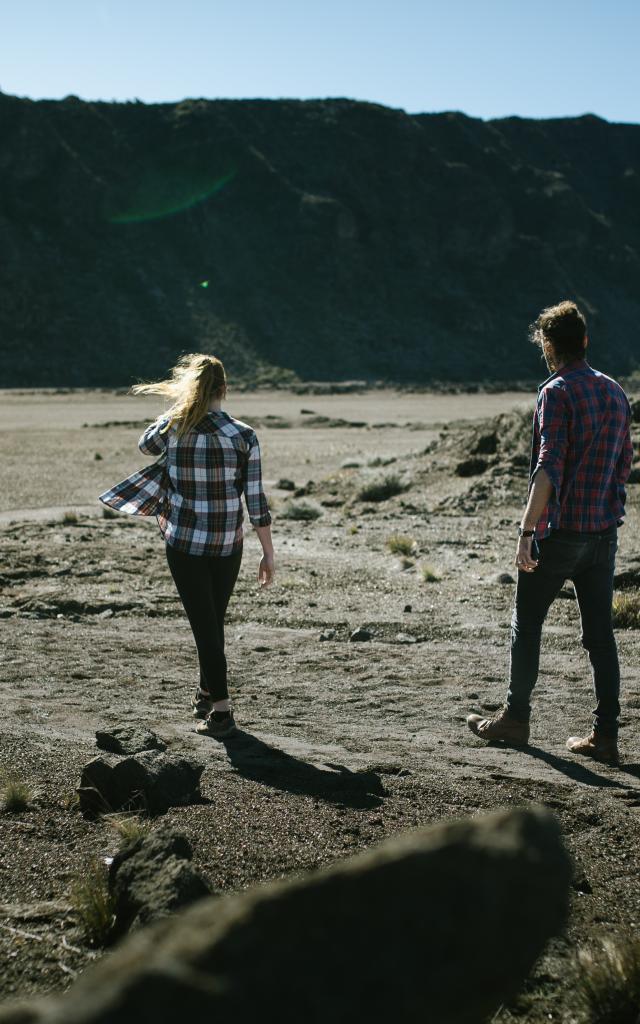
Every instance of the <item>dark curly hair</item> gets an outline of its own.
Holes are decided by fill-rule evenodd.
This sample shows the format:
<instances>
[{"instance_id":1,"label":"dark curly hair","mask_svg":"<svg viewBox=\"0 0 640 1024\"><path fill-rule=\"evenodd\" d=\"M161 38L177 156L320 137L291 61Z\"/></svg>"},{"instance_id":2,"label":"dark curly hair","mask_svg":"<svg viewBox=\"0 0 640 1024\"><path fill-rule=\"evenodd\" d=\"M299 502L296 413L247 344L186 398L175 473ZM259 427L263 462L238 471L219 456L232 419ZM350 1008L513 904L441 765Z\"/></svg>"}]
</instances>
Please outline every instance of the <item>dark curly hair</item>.
<instances>
[{"instance_id":1,"label":"dark curly hair","mask_svg":"<svg viewBox=\"0 0 640 1024\"><path fill-rule=\"evenodd\" d=\"M531 342L543 348L545 340L551 344L555 355L561 362L567 362L581 357L584 353L584 343L587 329L585 316L574 302L567 300L558 304L544 309L529 329Z\"/></svg>"}]
</instances>

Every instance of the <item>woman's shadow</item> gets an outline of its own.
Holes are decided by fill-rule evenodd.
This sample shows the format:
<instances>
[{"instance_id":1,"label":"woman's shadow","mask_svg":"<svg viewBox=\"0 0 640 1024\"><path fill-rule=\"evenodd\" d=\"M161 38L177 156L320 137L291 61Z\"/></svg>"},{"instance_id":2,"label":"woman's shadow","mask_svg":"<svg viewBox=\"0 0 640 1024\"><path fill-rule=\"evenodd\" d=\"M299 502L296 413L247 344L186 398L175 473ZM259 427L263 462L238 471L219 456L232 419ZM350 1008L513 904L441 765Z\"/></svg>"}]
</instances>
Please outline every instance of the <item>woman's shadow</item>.
<instances>
[{"instance_id":1,"label":"woman's shadow","mask_svg":"<svg viewBox=\"0 0 640 1024\"><path fill-rule=\"evenodd\" d=\"M246 731L240 730L231 737L222 740L233 768L245 778L266 784L287 792L310 796L338 805L361 809L370 809L380 806L386 794L379 775L372 771L353 771L342 765L326 763L324 768L316 767L264 742Z\"/></svg>"}]
</instances>

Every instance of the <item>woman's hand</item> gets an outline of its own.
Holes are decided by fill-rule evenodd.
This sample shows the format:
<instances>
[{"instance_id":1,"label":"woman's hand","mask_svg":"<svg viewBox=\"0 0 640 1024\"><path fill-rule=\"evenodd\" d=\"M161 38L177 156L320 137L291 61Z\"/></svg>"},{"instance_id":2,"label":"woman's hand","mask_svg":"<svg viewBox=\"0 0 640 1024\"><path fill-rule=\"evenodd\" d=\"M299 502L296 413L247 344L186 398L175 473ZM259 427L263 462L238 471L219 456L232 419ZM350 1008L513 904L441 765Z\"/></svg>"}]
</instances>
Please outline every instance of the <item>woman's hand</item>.
<instances>
[{"instance_id":1,"label":"woman's hand","mask_svg":"<svg viewBox=\"0 0 640 1024\"><path fill-rule=\"evenodd\" d=\"M515 560L515 564L520 571L528 572L532 572L537 568L538 562L532 556L532 537L520 537L517 548Z\"/></svg>"},{"instance_id":2,"label":"woman's hand","mask_svg":"<svg viewBox=\"0 0 640 1024\"><path fill-rule=\"evenodd\" d=\"M258 581L261 588L268 586L272 583L275 575L275 562L273 553L268 554L264 553L260 561L258 572Z\"/></svg>"}]
</instances>

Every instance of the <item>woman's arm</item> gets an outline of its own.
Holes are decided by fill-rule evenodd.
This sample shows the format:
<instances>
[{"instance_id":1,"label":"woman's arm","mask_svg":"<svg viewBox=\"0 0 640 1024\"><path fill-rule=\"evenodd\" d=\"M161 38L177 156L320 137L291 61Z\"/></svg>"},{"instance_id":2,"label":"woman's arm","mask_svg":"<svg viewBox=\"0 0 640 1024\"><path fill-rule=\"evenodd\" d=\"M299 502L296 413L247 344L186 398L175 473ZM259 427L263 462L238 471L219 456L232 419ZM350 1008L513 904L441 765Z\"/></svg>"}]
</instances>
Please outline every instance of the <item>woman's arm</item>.
<instances>
[{"instance_id":1,"label":"woman's arm","mask_svg":"<svg viewBox=\"0 0 640 1024\"><path fill-rule=\"evenodd\" d=\"M166 432L168 424L168 417L161 417L153 423L148 426L141 436L138 442L139 449L145 454L156 455L160 455L165 452L167 447Z\"/></svg>"},{"instance_id":2,"label":"woman's arm","mask_svg":"<svg viewBox=\"0 0 640 1024\"><path fill-rule=\"evenodd\" d=\"M271 529L269 525L266 526L256 526L255 531L262 546L263 554L259 564L258 575L258 580L261 587L270 585L273 581L275 574L275 566L273 546L271 535Z\"/></svg>"},{"instance_id":3,"label":"woman's arm","mask_svg":"<svg viewBox=\"0 0 640 1024\"><path fill-rule=\"evenodd\" d=\"M273 580L275 573L274 553L270 527L271 517L262 483L260 447L255 434L248 452L244 482L244 492L250 521L253 525L262 547L263 552L258 571L258 580L261 586L268 586Z\"/></svg>"}]
</instances>

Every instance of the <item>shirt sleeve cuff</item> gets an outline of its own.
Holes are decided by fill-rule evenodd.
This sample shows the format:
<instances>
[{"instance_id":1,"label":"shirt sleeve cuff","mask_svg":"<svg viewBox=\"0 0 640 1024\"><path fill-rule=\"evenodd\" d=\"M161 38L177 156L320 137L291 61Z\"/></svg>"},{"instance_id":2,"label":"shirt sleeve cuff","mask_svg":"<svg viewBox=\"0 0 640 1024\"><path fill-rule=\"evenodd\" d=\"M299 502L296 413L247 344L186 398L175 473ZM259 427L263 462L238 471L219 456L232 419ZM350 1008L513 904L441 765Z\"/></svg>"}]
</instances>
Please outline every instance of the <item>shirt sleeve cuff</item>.
<instances>
[{"instance_id":1,"label":"shirt sleeve cuff","mask_svg":"<svg viewBox=\"0 0 640 1024\"><path fill-rule=\"evenodd\" d=\"M264 514L257 517L249 516L251 524L255 527L262 527L271 525L272 519L270 512Z\"/></svg>"}]
</instances>

